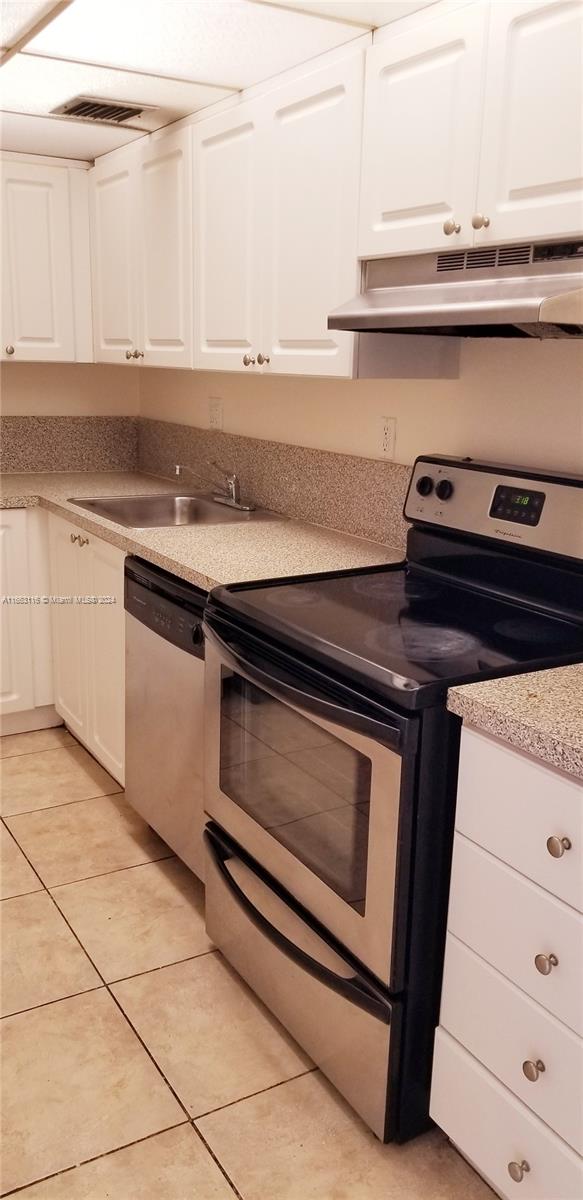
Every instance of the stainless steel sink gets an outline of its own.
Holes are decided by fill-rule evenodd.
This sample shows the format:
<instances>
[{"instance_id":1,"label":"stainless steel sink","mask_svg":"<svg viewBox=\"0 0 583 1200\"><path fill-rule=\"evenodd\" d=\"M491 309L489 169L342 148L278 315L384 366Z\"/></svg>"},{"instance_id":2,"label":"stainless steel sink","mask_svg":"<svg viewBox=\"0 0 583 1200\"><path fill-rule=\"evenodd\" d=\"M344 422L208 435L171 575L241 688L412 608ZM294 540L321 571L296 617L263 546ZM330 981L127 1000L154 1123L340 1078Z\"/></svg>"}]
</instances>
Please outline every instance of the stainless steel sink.
<instances>
[{"instance_id":1,"label":"stainless steel sink","mask_svg":"<svg viewBox=\"0 0 583 1200\"><path fill-rule=\"evenodd\" d=\"M213 500L212 495L192 493L188 494L164 494L140 496L99 497L91 498L69 498L69 502L81 508L124 526L136 528L223 524L248 521L258 516L265 517L266 513L243 511Z\"/></svg>"}]
</instances>

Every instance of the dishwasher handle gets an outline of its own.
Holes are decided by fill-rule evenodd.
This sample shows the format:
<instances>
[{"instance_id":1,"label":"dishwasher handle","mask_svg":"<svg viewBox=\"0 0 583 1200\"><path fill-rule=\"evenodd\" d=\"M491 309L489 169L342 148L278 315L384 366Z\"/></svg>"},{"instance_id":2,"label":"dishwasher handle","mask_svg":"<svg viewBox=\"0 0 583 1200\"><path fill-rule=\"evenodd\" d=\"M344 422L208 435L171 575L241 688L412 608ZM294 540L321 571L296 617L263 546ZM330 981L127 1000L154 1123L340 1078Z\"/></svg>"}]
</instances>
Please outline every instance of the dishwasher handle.
<instances>
[{"instance_id":1,"label":"dishwasher handle","mask_svg":"<svg viewBox=\"0 0 583 1200\"><path fill-rule=\"evenodd\" d=\"M212 860L234 900L252 922L269 941L290 960L321 983L384 1024L391 1024L391 1006L383 994L364 978L356 975L347 978L339 975L300 948L271 923L251 901L229 871L226 864L228 859L236 857L232 848L208 825L204 832L204 839Z\"/></svg>"}]
</instances>

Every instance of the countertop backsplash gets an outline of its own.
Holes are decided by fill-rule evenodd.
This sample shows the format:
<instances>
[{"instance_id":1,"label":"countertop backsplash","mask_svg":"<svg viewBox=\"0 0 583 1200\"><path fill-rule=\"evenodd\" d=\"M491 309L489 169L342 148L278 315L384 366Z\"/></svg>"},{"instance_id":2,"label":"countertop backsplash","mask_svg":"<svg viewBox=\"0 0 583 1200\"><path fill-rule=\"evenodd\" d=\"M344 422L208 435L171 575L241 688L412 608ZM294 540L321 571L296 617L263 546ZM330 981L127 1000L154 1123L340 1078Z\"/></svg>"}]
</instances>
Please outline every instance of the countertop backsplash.
<instances>
[{"instance_id":1,"label":"countertop backsplash","mask_svg":"<svg viewBox=\"0 0 583 1200\"><path fill-rule=\"evenodd\" d=\"M220 479L220 470L238 473L243 494L257 505L291 517L404 549L407 527L401 512L410 475L410 466L232 434L169 422L129 416L5 416L0 419L0 467L4 473L139 471L168 479L171 487L190 491L208 487ZM177 462L199 471L199 479L185 473L181 481L176 479L174 468Z\"/></svg>"},{"instance_id":2,"label":"countertop backsplash","mask_svg":"<svg viewBox=\"0 0 583 1200\"><path fill-rule=\"evenodd\" d=\"M0 468L4 473L80 471L84 472L137 470L138 452L138 421L136 417L50 415L46 416L1 416L0 421Z\"/></svg>"},{"instance_id":3,"label":"countertop backsplash","mask_svg":"<svg viewBox=\"0 0 583 1200\"><path fill-rule=\"evenodd\" d=\"M397 548L404 548L407 528L402 511L411 468L405 465L315 449L140 417L138 462L140 471L175 479L174 468L177 462L200 471L201 483L185 472L182 485L190 491L220 477L211 465L216 462L224 472L234 472L240 477L242 494L258 505L295 518L384 543Z\"/></svg>"}]
</instances>

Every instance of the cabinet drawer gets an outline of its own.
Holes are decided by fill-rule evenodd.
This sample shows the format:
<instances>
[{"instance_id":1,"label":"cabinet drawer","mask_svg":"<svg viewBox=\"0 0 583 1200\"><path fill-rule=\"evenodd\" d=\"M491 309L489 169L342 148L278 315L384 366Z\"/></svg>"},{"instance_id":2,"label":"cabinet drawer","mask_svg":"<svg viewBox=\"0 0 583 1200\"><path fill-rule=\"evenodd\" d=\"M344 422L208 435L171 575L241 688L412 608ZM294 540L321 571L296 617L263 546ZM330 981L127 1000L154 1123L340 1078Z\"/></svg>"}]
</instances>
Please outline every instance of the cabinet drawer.
<instances>
[{"instance_id":1,"label":"cabinet drawer","mask_svg":"<svg viewBox=\"0 0 583 1200\"><path fill-rule=\"evenodd\" d=\"M583 1040L537 1004L450 934L447 939L440 1024L563 1138L579 1152L583 1153ZM523 1071L523 1062L541 1061L545 1066L535 1081L529 1082Z\"/></svg>"},{"instance_id":2,"label":"cabinet drawer","mask_svg":"<svg viewBox=\"0 0 583 1200\"><path fill-rule=\"evenodd\" d=\"M440 1026L436 1033L430 1112L432 1117L477 1169L505 1200L579 1200L583 1193L583 1165L580 1157L505 1088ZM509 1174L508 1164L527 1162L530 1169L524 1173L519 1189Z\"/></svg>"},{"instance_id":3,"label":"cabinet drawer","mask_svg":"<svg viewBox=\"0 0 583 1200\"><path fill-rule=\"evenodd\" d=\"M451 932L576 1032L583 1034L583 919L581 915L500 862L460 834L455 834L448 925ZM558 961L546 975L541 974L534 963L538 955L555 956Z\"/></svg>"},{"instance_id":4,"label":"cabinet drawer","mask_svg":"<svg viewBox=\"0 0 583 1200\"><path fill-rule=\"evenodd\" d=\"M460 832L568 903L583 912L583 784L497 741L470 730L463 730L461 742L456 827ZM549 838L554 838L553 849L564 852L554 858L546 845ZM572 845L564 850L559 843L566 837Z\"/></svg>"}]
</instances>

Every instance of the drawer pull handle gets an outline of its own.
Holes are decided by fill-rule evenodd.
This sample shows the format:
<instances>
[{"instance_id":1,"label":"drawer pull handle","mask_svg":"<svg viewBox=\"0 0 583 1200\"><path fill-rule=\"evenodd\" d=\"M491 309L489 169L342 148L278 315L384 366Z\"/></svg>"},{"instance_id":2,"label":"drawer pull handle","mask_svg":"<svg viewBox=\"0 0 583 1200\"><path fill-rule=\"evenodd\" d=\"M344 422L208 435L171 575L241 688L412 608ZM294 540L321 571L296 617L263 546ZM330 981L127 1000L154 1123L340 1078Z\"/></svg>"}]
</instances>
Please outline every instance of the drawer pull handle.
<instances>
[{"instance_id":1,"label":"drawer pull handle","mask_svg":"<svg viewBox=\"0 0 583 1200\"><path fill-rule=\"evenodd\" d=\"M546 1070L543 1060L537 1059L539 1060L527 1060L523 1062L522 1067L523 1073L528 1081L532 1082L536 1082L541 1074Z\"/></svg>"},{"instance_id":2,"label":"drawer pull handle","mask_svg":"<svg viewBox=\"0 0 583 1200\"><path fill-rule=\"evenodd\" d=\"M534 959L535 967L539 973L545 976L549 975L554 967L558 966L558 957L552 953L550 954L537 954Z\"/></svg>"},{"instance_id":3,"label":"drawer pull handle","mask_svg":"<svg viewBox=\"0 0 583 1200\"><path fill-rule=\"evenodd\" d=\"M525 1159L520 1162L512 1161L508 1163L508 1173L513 1181L519 1183L523 1180L525 1174L530 1171L530 1165Z\"/></svg>"},{"instance_id":4,"label":"drawer pull handle","mask_svg":"<svg viewBox=\"0 0 583 1200\"><path fill-rule=\"evenodd\" d=\"M546 846L549 853L552 857L557 859L562 857L565 851L571 850L572 844L568 837L560 838L556 836L552 836L547 839Z\"/></svg>"}]
</instances>

